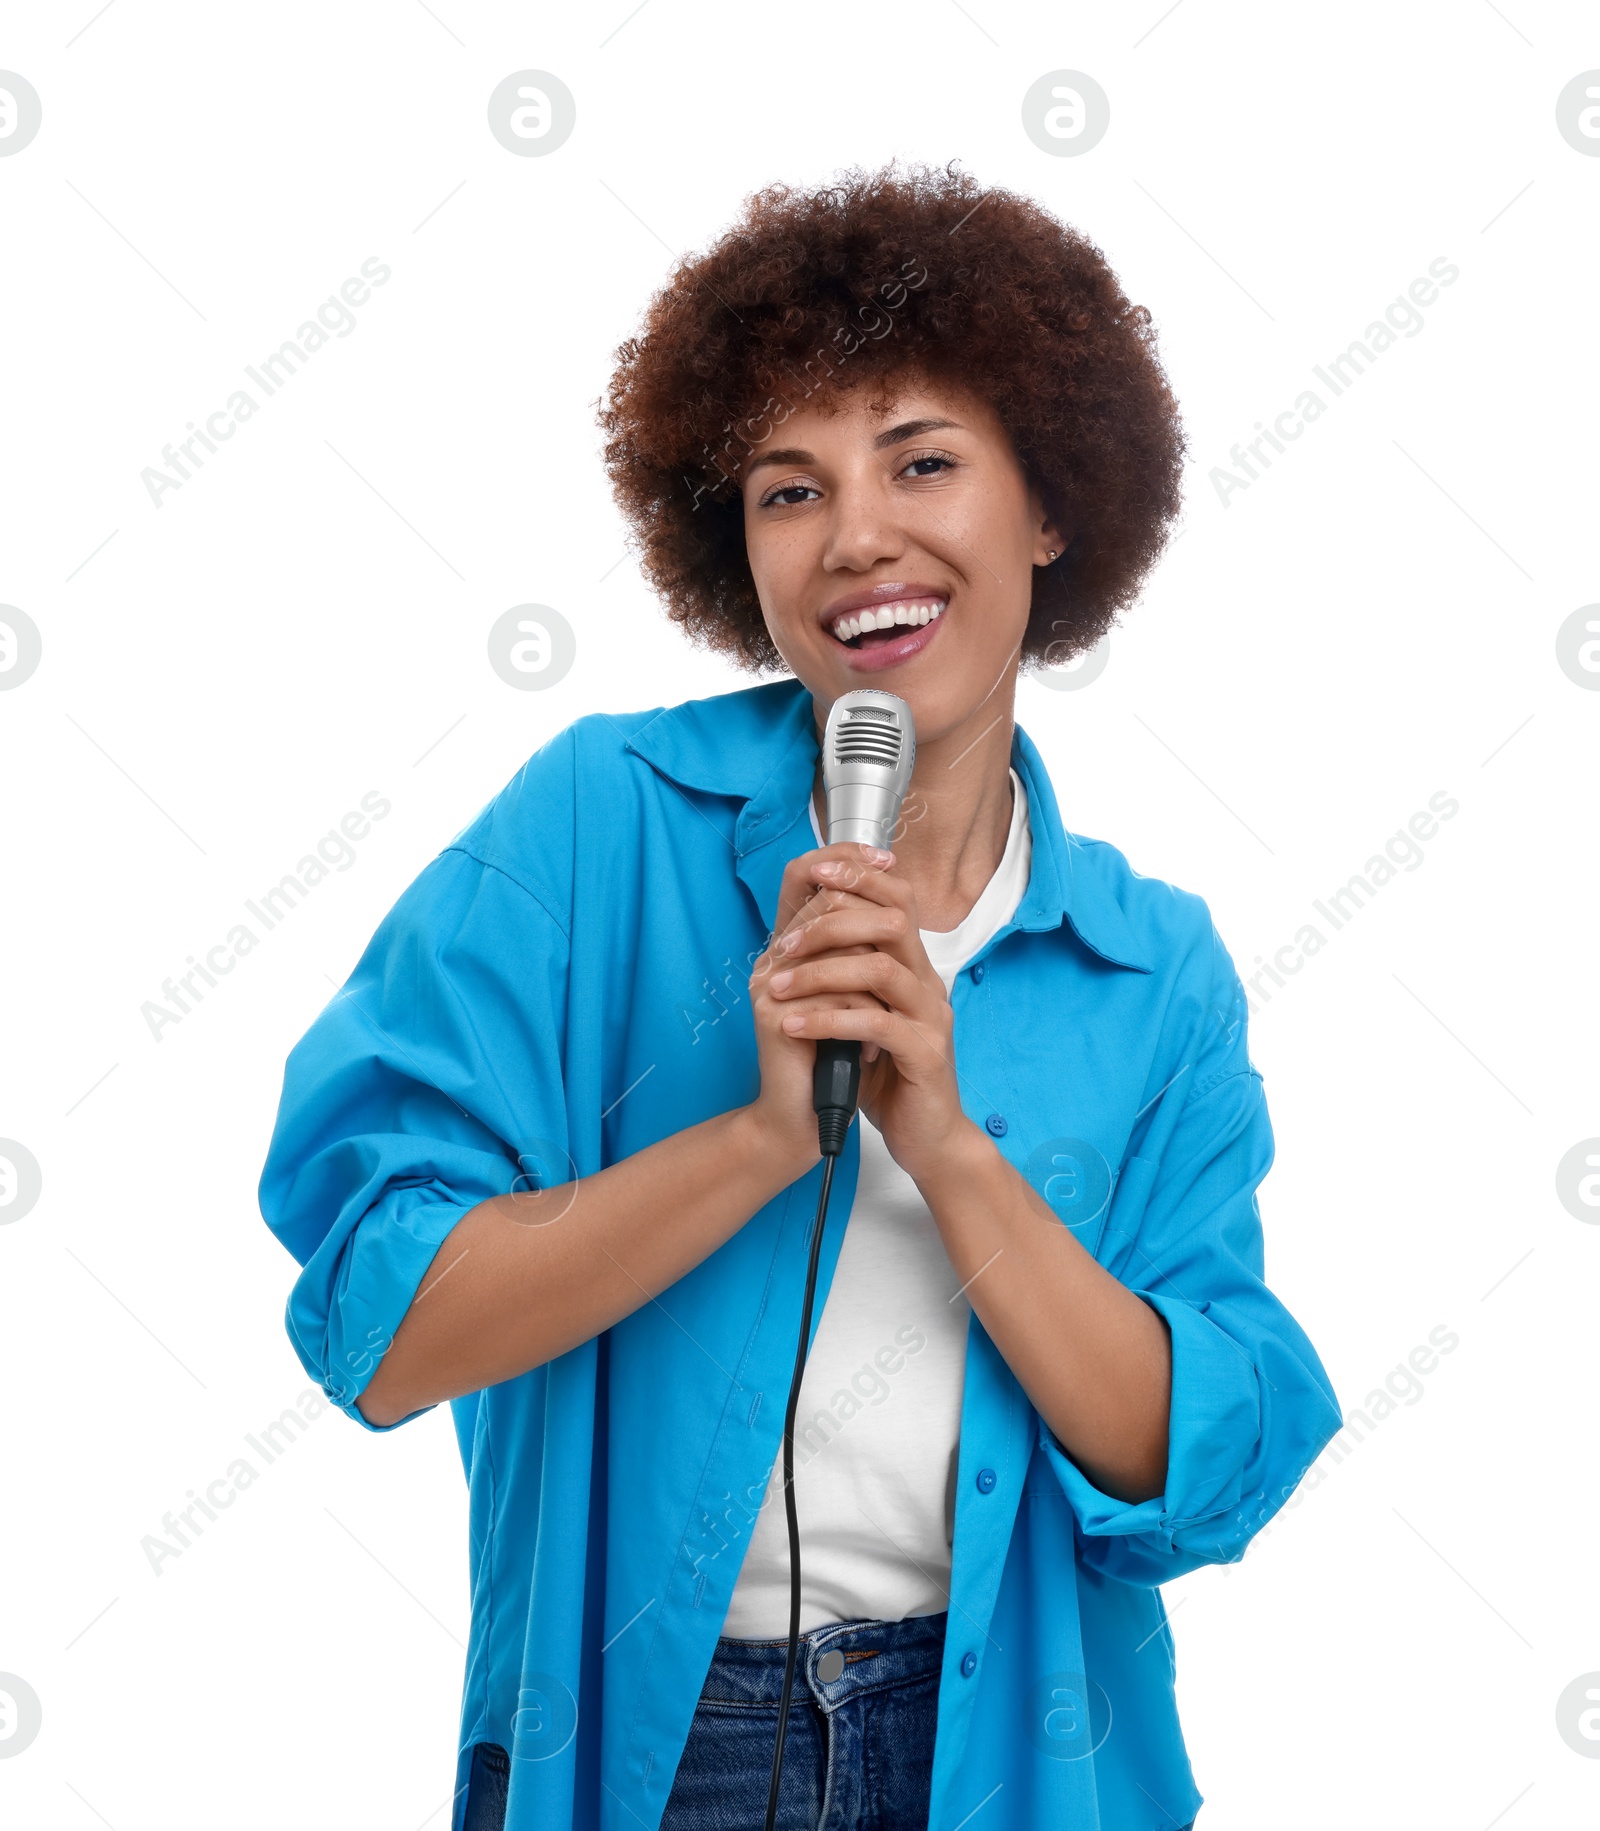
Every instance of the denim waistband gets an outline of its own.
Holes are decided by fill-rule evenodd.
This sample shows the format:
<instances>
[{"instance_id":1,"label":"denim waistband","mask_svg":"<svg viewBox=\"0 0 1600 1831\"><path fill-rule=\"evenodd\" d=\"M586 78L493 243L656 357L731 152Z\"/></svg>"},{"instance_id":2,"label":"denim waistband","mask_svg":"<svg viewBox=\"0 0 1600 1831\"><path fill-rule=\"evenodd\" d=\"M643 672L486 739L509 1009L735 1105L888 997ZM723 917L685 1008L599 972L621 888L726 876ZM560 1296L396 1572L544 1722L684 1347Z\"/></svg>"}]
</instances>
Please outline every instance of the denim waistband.
<instances>
[{"instance_id":1,"label":"denim waistband","mask_svg":"<svg viewBox=\"0 0 1600 1831\"><path fill-rule=\"evenodd\" d=\"M867 1692L940 1676L948 1612L889 1622L869 1620L829 1624L799 1637L794 1698L799 1699L805 1686L820 1708L828 1712ZM703 1702L745 1706L776 1705L781 1697L788 1639L748 1640L720 1638L701 1696ZM843 1663L835 1678L819 1677L819 1665L831 1673L840 1663L827 1655L840 1655Z\"/></svg>"}]
</instances>

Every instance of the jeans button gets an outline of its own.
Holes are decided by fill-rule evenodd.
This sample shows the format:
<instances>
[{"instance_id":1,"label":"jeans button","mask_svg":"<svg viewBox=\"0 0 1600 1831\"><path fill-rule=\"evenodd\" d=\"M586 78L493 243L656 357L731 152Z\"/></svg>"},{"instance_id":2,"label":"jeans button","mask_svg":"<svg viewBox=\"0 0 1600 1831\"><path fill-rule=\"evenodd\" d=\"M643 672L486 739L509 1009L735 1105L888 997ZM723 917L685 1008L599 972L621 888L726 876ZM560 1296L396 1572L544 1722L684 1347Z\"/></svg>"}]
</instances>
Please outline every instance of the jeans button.
<instances>
[{"instance_id":1,"label":"jeans button","mask_svg":"<svg viewBox=\"0 0 1600 1831\"><path fill-rule=\"evenodd\" d=\"M822 1653L817 1662L816 1671L819 1681L825 1684L832 1684L842 1676L845 1666L844 1654L834 1648Z\"/></svg>"}]
</instances>

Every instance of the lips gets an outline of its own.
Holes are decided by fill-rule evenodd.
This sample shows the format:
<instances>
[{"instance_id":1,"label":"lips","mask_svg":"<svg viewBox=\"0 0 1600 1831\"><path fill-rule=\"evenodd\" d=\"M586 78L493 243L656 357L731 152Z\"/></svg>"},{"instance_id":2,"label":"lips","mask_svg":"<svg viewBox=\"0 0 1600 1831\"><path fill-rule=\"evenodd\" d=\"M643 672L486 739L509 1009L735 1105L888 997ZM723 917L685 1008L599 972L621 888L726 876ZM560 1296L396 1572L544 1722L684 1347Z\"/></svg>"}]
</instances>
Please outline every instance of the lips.
<instances>
[{"instance_id":1,"label":"lips","mask_svg":"<svg viewBox=\"0 0 1600 1831\"><path fill-rule=\"evenodd\" d=\"M923 581L886 581L839 598L822 611L820 620L853 672L874 672L900 664L928 646L940 628L948 603L948 591Z\"/></svg>"}]
</instances>

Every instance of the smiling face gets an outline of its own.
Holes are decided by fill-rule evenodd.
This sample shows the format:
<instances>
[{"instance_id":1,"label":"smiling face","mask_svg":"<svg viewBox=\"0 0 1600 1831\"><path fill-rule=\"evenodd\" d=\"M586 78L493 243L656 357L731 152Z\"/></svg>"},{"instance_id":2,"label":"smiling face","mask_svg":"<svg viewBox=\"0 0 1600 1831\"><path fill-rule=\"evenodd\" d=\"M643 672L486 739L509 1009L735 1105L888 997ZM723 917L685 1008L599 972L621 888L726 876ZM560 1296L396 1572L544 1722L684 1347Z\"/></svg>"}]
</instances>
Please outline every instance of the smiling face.
<instances>
[{"instance_id":1,"label":"smiling face","mask_svg":"<svg viewBox=\"0 0 1600 1831\"><path fill-rule=\"evenodd\" d=\"M913 708L920 747L960 734L982 709L986 721L1009 709L1033 592L1033 571L1064 545L997 415L987 403L948 384L907 375L876 387L866 384L790 414L749 456L742 477L746 552L770 638L795 676L811 691L820 721L839 694L871 685L898 694Z\"/></svg>"}]
</instances>

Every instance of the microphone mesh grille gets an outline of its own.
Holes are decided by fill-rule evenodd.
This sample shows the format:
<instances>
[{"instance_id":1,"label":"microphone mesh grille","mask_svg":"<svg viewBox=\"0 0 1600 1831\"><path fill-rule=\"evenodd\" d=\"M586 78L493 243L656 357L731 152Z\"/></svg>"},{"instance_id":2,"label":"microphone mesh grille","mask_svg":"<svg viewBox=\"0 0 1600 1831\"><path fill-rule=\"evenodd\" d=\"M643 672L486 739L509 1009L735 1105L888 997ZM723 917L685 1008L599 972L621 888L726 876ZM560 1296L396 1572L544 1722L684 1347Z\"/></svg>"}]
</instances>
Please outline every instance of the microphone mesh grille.
<instances>
[{"instance_id":1,"label":"microphone mesh grille","mask_svg":"<svg viewBox=\"0 0 1600 1831\"><path fill-rule=\"evenodd\" d=\"M863 708L858 711L853 709L837 733L836 754L840 762L869 762L892 769L898 764L901 747L901 733L891 714L877 708ZM874 722L881 719L889 720L886 725Z\"/></svg>"}]
</instances>

